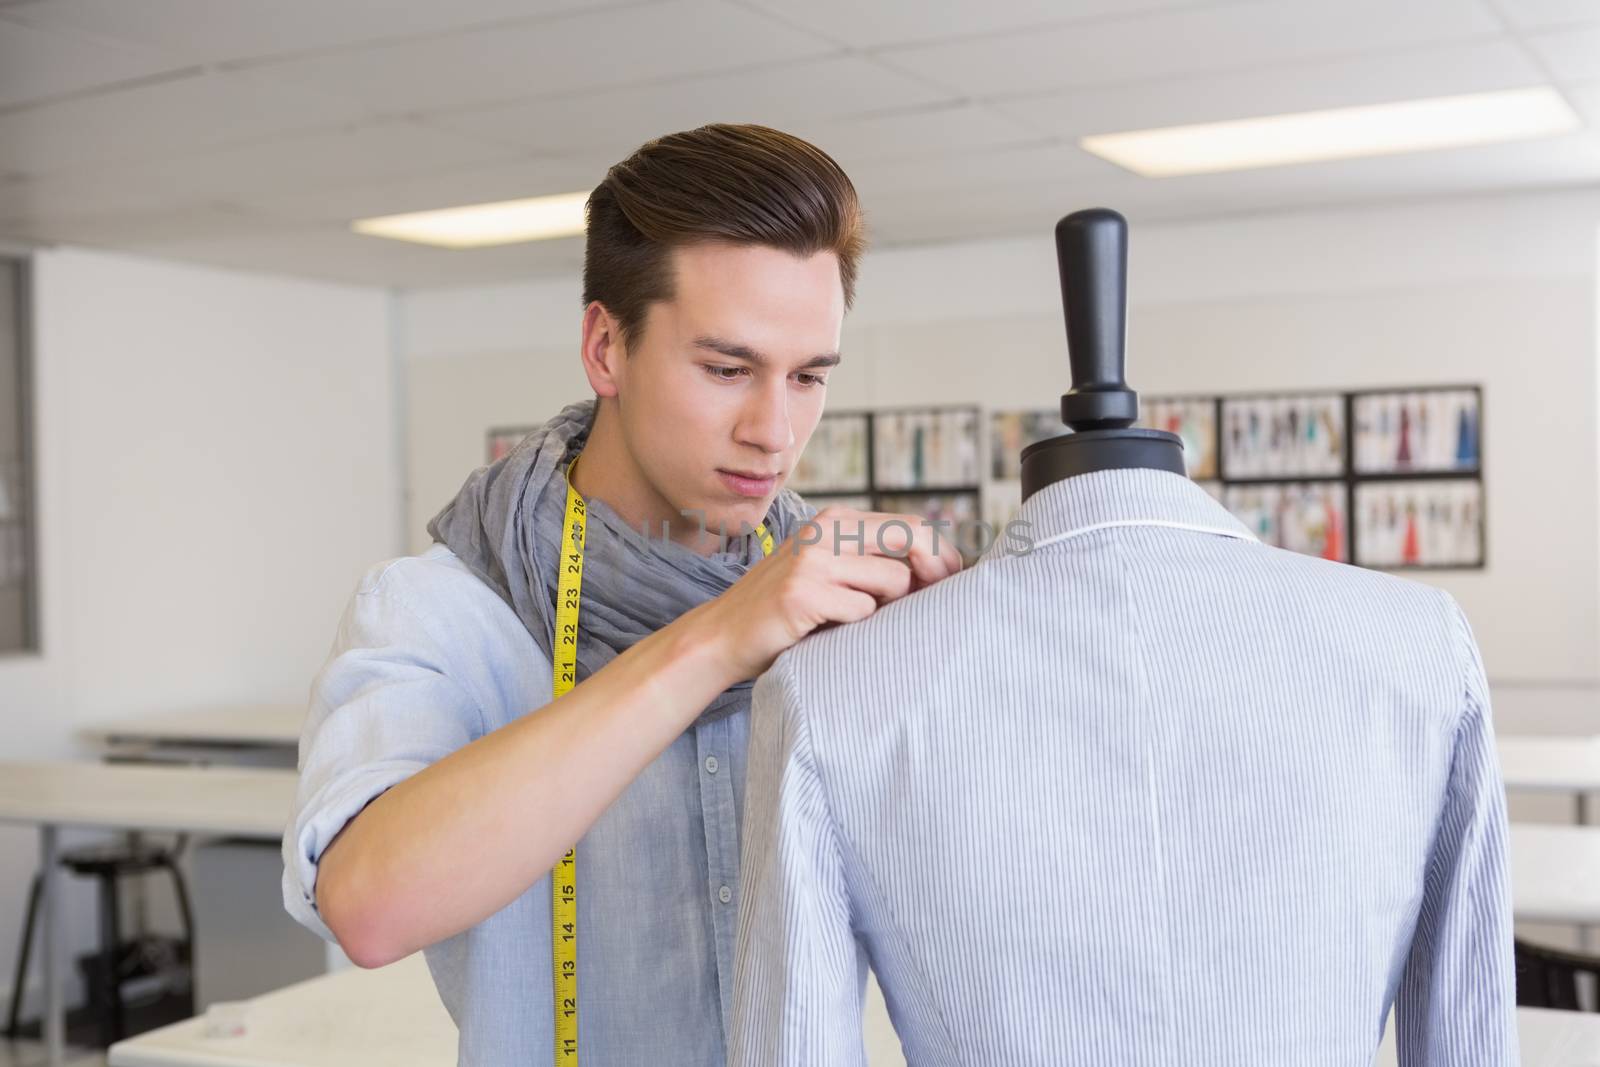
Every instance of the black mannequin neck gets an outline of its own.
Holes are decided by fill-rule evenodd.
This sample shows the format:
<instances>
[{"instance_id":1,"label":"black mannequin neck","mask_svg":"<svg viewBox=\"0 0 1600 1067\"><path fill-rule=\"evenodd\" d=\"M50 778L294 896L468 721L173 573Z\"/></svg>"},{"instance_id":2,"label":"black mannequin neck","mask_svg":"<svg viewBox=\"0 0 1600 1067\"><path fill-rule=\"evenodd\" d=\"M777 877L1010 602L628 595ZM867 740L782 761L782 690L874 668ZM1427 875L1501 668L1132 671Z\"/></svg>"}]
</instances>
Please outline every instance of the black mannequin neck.
<instances>
[{"instance_id":1,"label":"black mannequin neck","mask_svg":"<svg viewBox=\"0 0 1600 1067\"><path fill-rule=\"evenodd\" d=\"M1022 499L1061 479L1105 470L1152 469L1185 475L1181 439L1170 433L1133 427L1138 415L1137 397L1124 378L1126 318L1127 222L1121 215L1108 209L1094 208L1067 215L1056 224L1055 233L1073 387L1061 400L1061 421L1075 432L1031 445L1021 453Z\"/></svg>"},{"instance_id":2,"label":"black mannequin neck","mask_svg":"<svg viewBox=\"0 0 1600 1067\"><path fill-rule=\"evenodd\" d=\"M1127 469L1153 469L1186 476L1181 440L1175 435L1158 430L1120 428L1067 434L1030 445L1021 454L1022 500L1027 499L1044 487L1067 478L1100 471Z\"/></svg>"}]
</instances>

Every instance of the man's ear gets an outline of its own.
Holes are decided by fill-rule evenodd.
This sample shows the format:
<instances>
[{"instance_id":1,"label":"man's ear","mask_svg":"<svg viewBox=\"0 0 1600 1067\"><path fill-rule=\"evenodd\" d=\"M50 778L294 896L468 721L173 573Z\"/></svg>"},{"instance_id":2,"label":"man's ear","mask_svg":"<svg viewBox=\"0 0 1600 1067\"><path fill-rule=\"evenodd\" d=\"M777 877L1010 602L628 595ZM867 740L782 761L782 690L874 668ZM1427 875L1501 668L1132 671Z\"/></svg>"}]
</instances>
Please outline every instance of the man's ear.
<instances>
[{"instance_id":1,"label":"man's ear","mask_svg":"<svg viewBox=\"0 0 1600 1067\"><path fill-rule=\"evenodd\" d=\"M626 364L626 350L616 318L598 301L592 301L585 310L582 326L581 358L586 376L597 397L617 397Z\"/></svg>"}]
</instances>

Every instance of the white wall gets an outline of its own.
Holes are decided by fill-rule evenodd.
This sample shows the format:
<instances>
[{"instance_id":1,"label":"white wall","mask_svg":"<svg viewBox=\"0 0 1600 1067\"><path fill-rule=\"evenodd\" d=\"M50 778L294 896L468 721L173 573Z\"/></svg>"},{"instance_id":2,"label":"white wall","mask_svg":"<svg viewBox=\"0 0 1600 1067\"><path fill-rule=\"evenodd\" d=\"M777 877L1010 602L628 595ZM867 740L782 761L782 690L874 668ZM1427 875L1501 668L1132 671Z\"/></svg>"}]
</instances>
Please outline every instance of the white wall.
<instances>
[{"instance_id":1,"label":"white wall","mask_svg":"<svg viewBox=\"0 0 1600 1067\"><path fill-rule=\"evenodd\" d=\"M36 441L43 653L0 659L0 747L6 759L84 756L74 732L93 723L141 712L247 703L304 703L312 676L327 653L342 606L367 565L402 551L398 506L401 480L388 294L381 291L235 273L62 248L36 255ZM38 849L33 831L0 828L0 994L10 982L16 933ZM86 888L72 902L75 952L93 941Z\"/></svg>"},{"instance_id":2,"label":"white wall","mask_svg":"<svg viewBox=\"0 0 1600 1067\"><path fill-rule=\"evenodd\" d=\"M1600 450L1596 435L1596 246L1600 192L1566 192L1529 196L1476 198L1134 228L1130 256L1130 381L1144 393L1231 391L1480 382L1484 385L1490 564L1485 571L1429 575L1464 602L1502 699L1502 730L1564 731L1600 728L1595 655L1600 639ZM839 407L975 402L991 408L1052 406L1068 382L1051 222L1045 219L1037 239L885 251L868 256L828 402ZM411 547L425 546L424 524L482 458L484 430L491 425L536 421L588 392L576 357L581 293L577 278L494 289L409 292L402 306L410 392Z\"/></svg>"}]
</instances>

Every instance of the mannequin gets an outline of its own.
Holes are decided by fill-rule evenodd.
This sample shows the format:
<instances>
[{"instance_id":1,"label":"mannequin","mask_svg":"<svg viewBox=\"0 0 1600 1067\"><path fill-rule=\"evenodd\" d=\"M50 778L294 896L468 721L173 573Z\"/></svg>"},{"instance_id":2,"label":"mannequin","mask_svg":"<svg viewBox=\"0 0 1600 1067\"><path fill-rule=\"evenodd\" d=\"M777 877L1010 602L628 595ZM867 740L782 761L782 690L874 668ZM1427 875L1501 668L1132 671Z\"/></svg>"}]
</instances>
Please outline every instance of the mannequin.
<instances>
[{"instance_id":1,"label":"mannequin","mask_svg":"<svg viewBox=\"0 0 1600 1067\"><path fill-rule=\"evenodd\" d=\"M1021 454L1022 496L1024 500L1046 486L1069 477L1101 470L1148 468L1186 475L1180 437L1163 431L1131 428L1138 415L1137 395L1124 381L1126 296L1127 223L1120 213L1097 207L1062 217L1055 229L1073 386L1061 399L1062 420L1074 432L1029 445Z\"/></svg>"},{"instance_id":2,"label":"mannequin","mask_svg":"<svg viewBox=\"0 0 1600 1067\"><path fill-rule=\"evenodd\" d=\"M1371 1063L1392 1007L1400 1063L1514 1063L1517 1038L1506 817L1482 662L1460 609L1437 589L1267 546L1184 472L1178 437L1131 427L1138 408L1122 374L1124 221L1110 211L1068 216L1057 228L1075 388L1061 400L1070 433L1021 452L1031 549L1006 553L863 619L813 636L779 658L755 685L750 713L730 1067L866 1063L861 1012L865 965L876 973L907 1062L1023 1067L1041 1062L1203 1067L1312 1062ZM1252 513L1270 528L1292 524L1309 538L1311 496L1257 490ZM1260 440L1292 433L1283 405L1258 405L1239 431ZM1422 514L1414 554L1430 552Z\"/></svg>"}]
</instances>

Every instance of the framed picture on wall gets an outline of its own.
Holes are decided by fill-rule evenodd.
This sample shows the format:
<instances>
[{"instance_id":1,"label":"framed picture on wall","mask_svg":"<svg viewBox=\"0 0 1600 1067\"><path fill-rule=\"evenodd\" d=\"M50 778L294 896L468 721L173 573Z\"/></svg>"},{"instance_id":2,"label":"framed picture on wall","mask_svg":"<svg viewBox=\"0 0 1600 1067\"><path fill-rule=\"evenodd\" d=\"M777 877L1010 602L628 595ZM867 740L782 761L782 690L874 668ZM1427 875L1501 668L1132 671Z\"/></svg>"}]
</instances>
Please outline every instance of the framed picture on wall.
<instances>
[{"instance_id":1,"label":"framed picture on wall","mask_svg":"<svg viewBox=\"0 0 1600 1067\"><path fill-rule=\"evenodd\" d=\"M0 256L0 654L40 651L40 618L34 422L37 415L32 377L34 365L32 314L34 306L33 268L28 259Z\"/></svg>"},{"instance_id":2,"label":"framed picture on wall","mask_svg":"<svg viewBox=\"0 0 1600 1067\"><path fill-rule=\"evenodd\" d=\"M867 450L870 419L863 413L828 413L820 419L788 482L789 487L805 496L811 491L837 495L864 492L870 488Z\"/></svg>"},{"instance_id":3,"label":"framed picture on wall","mask_svg":"<svg viewBox=\"0 0 1600 1067\"><path fill-rule=\"evenodd\" d=\"M1020 452L1033 443L1070 432L1063 423L1058 409L992 412L990 418L990 478L995 481L1015 481L1020 479Z\"/></svg>"},{"instance_id":4,"label":"framed picture on wall","mask_svg":"<svg viewBox=\"0 0 1600 1067\"><path fill-rule=\"evenodd\" d=\"M524 426L520 427L494 428L487 432L487 461L492 464L505 456L530 433L538 428L534 426Z\"/></svg>"},{"instance_id":5,"label":"framed picture on wall","mask_svg":"<svg viewBox=\"0 0 1600 1067\"><path fill-rule=\"evenodd\" d=\"M1264 543L1302 553L1340 562L1349 562L1348 489L1343 481L1270 483L1225 486L1223 504Z\"/></svg>"},{"instance_id":6,"label":"framed picture on wall","mask_svg":"<svg viewBox=\"0 0 1600 1067\"><path fill-rule=\"evenodd\" d=\"M1351 401L1355 430L1353 457L1356 474L1449 473L1473 473L1481 468L1482 393L1477 387L1357 393Z\"/></svg>"},{"instance_id":7,"label":"framed picture on wall","mask_svg":"<svg viewBox=\"0 0 1600 1067\"><path fill-rule=\"evenodd\" d=\"M1343 393L1236 397L1225 398L1222 405L1222 476L1227 480L1339 477L1345 473L1346 434Z\"/></svg>"},{"instance_id":8,"label":"framed picture on wall","mask_svg":"<svg viewBox=\"0 0 1600 1067\"><path fill-rule=\"evenodd\" d=\"M1356 562L1362 566L1386 569L1482 567L1485 561L1483 487L1476 478L1363 482L1355 487L1356 531Z\"/></svg>"},{"instance_id":9,"label":"framed picture on wall","mask_svg":"<svg viewBox=\"0 0 1600 1067\"><path fill-rule=\"evenodd\" d=\"M23 520L27 469L22 461L0 462L0 591L24 587L29 576L27 557L27 527Z\"/></svg>"},{"instance_id":10,"label":"framed picture on wall","mask_svg":"<svg viewBox=\"0 0 1600 1067\"><path fill-rule=\"evenodd\" d=\"M1218 478L1216 399L1211 397L1198 398L1141 398L1139 425L1176 434L1182 440L1187 473L1193 479L1201 482Z\"/></svg>"},{"instance_id":11,"label":"framed picture on wall","mask_svg":"<svg viewBox=\"0 0 1600 1067\"><path fill-rule=\"evenodd\" d=\"M978 453L978 409L963 408L887 410L874 413L874 465L877 487L890 490L976 486L979 478Z\"/></svg>"}]
</instances>

